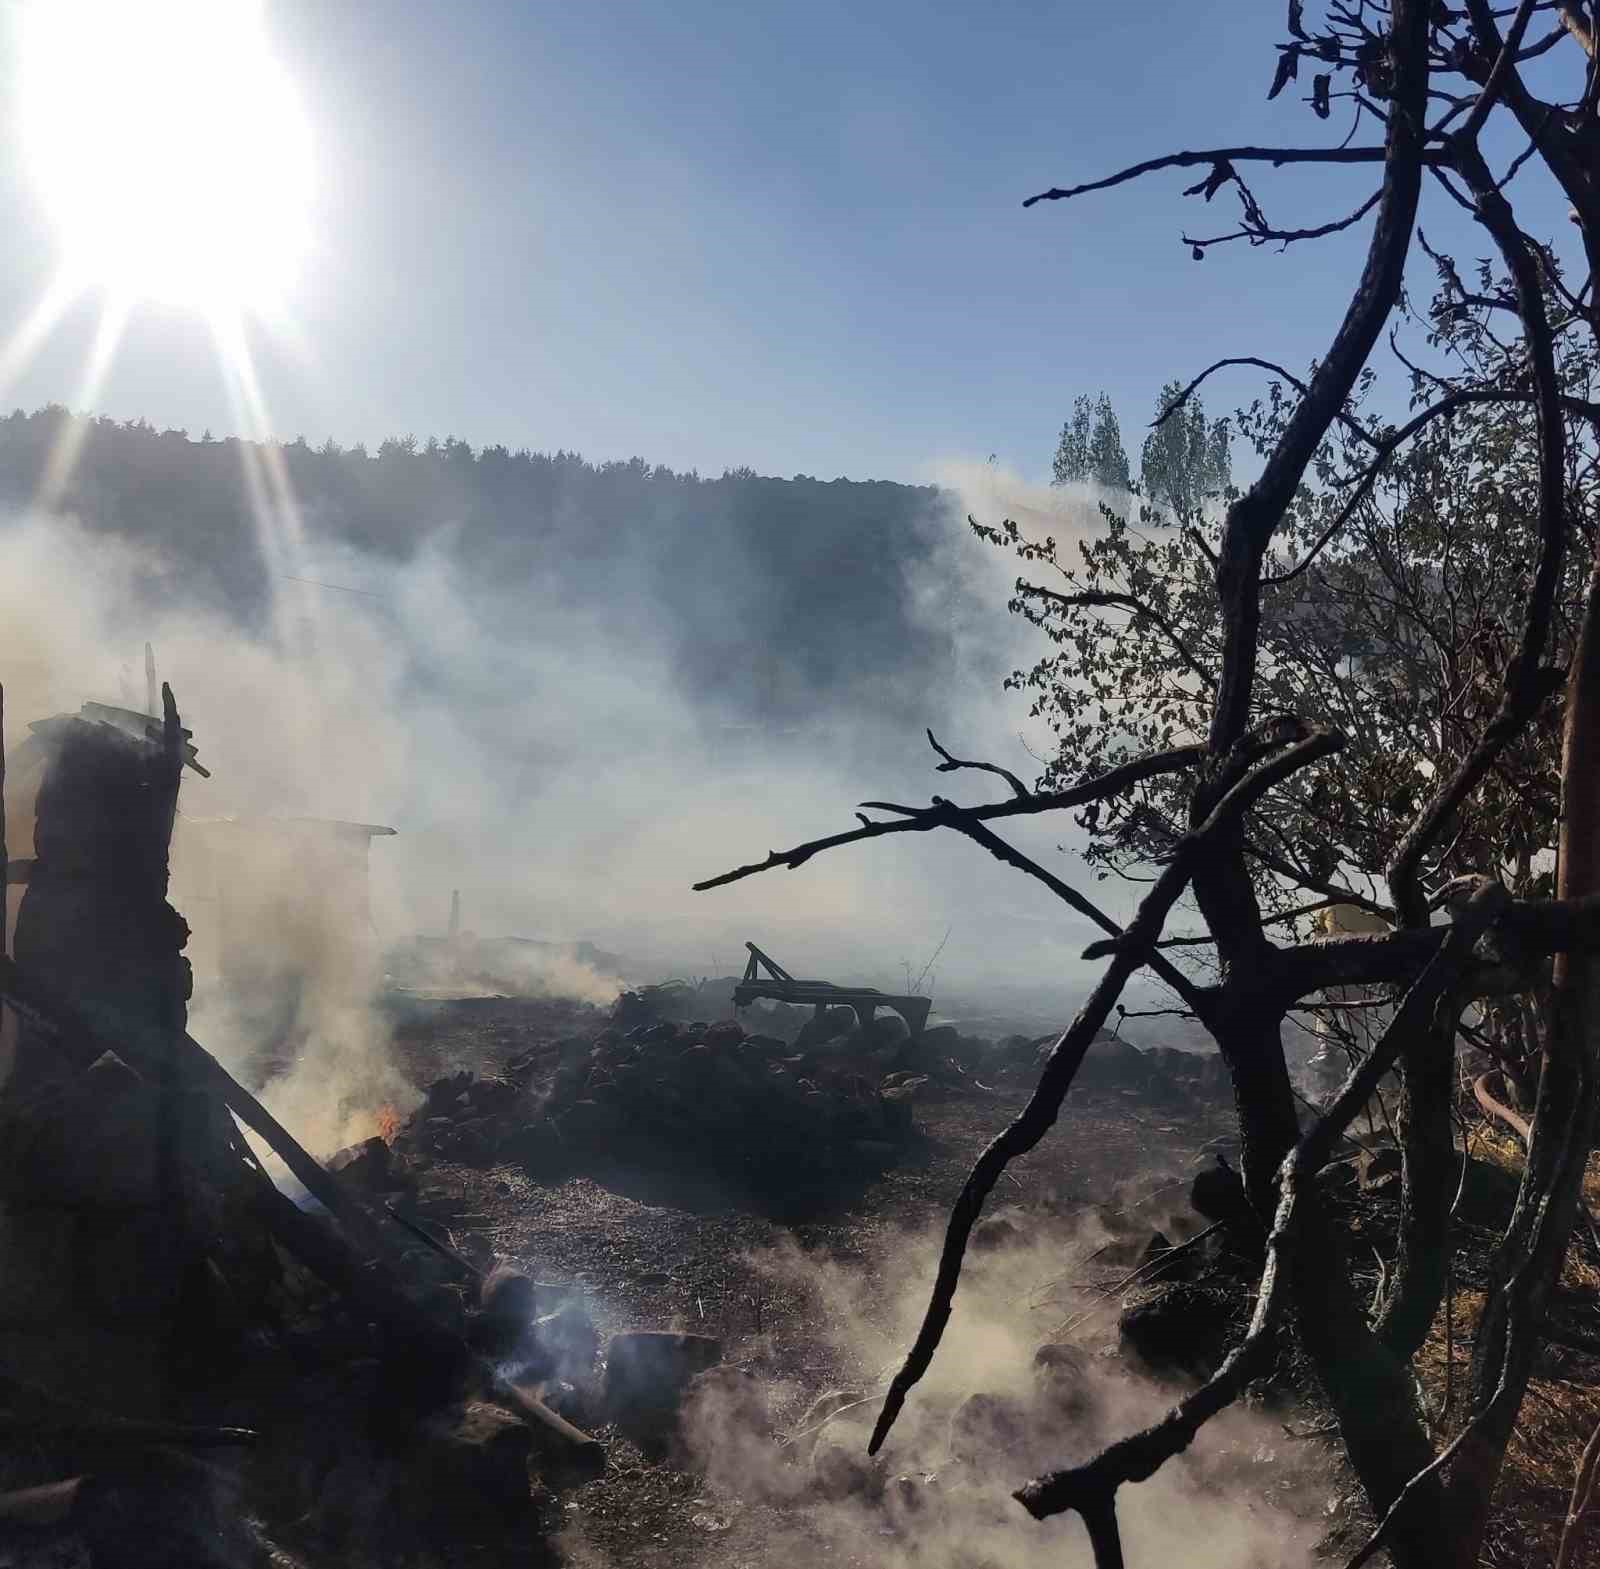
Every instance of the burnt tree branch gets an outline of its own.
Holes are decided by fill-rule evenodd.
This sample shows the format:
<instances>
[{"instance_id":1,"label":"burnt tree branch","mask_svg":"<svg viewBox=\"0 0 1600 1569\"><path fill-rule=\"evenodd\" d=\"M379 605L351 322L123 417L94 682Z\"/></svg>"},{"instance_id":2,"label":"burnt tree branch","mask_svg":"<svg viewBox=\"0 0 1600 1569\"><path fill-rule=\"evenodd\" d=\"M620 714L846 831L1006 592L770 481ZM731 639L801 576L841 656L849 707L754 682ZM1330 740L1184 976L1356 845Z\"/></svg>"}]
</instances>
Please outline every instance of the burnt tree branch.
<instances>
[{"instance_id":1,"label":"burnt tree branch","mask_svg":"<svg viewBox=\"0 0 1600 1569\"><path fill-rule=\"evenodd\" d=\"M961 770L975 770L991 773L1005 780L1010 786L1018 799L1027 800L1033 794L1014 773L996 764L957 759L938 742L931 729L927 728L925 732L931 747L944 760L935 767L938 772L949 772Z\"/></svg>"},{"instance_id":2,"label":"burnt tree branch","mask_svg":"<svg viewBox=\"0 0 1600 1569\"><path fill-rule=\"evenodd\" d=\"M1452 140L1457 166L1475 202L1478 219L1493 238L1512 277L1532 374L1538 446L1538 561L1527 590L1518 647L1506 670L1496 711L1476 743L1425 806L1398 845L1388 871L1391 895L1404 925L1418 928L1428 921L1420 876L1423 861L1502 753L1528 725L1553 689L1540 667L1547 643L1566 547L1566 426L1538 256L1523 234L1474 141L1497 94L1505 88L1534 0L1523 1L1473 113ZM1402 1154L1402 1212L1396 1265L1375 1328L1395 1354L1409 1359L1422 1346L1443 1297L1448 1267L1448 1215L1454 1153L1450 1108L1455 1046L1454 1016L1421 1033L1400 1062L1401 1092L1399 1132Z\"/></svg>"},{"instance_id":3,"label":"burnt tree branch","mask_svg":"<svg viewBox=\"0 0 1600 1569\"><path fill-rule=\"evenodd\" d=\"M1245 162L1264 162L1276 167L1295 164L1374 164L1387 162L1388 144L1382 147L1277 148L1256 146L1241 146L1200 151L1181 151L1141 162L1098 180L1066 188L1051 188L1024 200L1023 207L1030 207L1040 202L1066 200L1112 188L1168 168L1188 168ZM1425 161L1435 161L1442 156L1441 150L1430 150L1422 154Z\"/></svg>"},{"instance_id":4,"label":"burnt tree branch","mask_svg":"<svg viewBox=\"0 0 1600 1569\"><path fill-rule=\"evenodd\" d=\"M1119 941L1126 936L1125 930L1078 890L1053 874L979 823L958 812L949 825L998 859L1040 882L1064 902ZM1158 943L1147 954L1145 964L1186 1003L1189 1012L1202 1019L1211 1009L1206 992L1160 953Z\"/></svg>"},{"instance_id":5,"label":"burnt tree branch","mask_svg":"<svg viewBox=\"0 0 1600 1569\"><path fill-rule=\"evenodd\" d=\"M1247 366L1264 370L1293 386L1304 397L1310 392L1306 382L1279 364L1256 356L1232 356L1215 361L1204 369L1180 390L1151 423L1150 429L1158 428L1182 408L1206 380L1220 369ZM1375 440L1346 409L1341 408L1339 419L1355 438L1371 445Z\"/></svg>"},{"instance_id":6,"label":"burnt tree branch","mask_svg":"<svg viewBox=\"0 0 1600 1569\"><path fill-rule=\"evenodd\" d=\"M1375 191L1355 209L1343 217L1312 226L1295 229L1279 228L1260 220L1259 212L1241 228L1226 234L1204 237L1195 237L1183 232L1180 239L1195 252L1239 240L1246 240L1253 246L1275 243L1285 248L1294 243L1323 238L1354 226L1376 206L1381 193Z\"/></svg>"},{"instance_id":7,"label":"burnt tree branch","mask_svg":"<svg viewBox=\"0 0 1600 1569\"><path fill-rule=\"evenodd\" d=\"M995 1183L1010 1161L1035 1147L1054 1124L1084 1058L1134 970L1154 951L1167 915L1189 881L1193 862L1216 836L1233 827L1239 816L1277 782L1339 748L1342 737L1319 729L1256 767L1228 791L1202 825L1182 839L1125 931L1115 942L1110 964L1070 1025L1053 1047L1025 1109L982 1151L952 1209L930 1301L915 1341L892 1380L869 1443L869 1453L877 1453L901 1411L908 1393L930 1366L950 1316L970 1234Z\"/></svg>"},{"instance_id":8,"label":"burnt tree branch","mask_svg":"<svg viewBox=\"0 0 1600 1569\"><path fill-rule=\"evenodd\" d=\"M1094 778L1063 790L1034 792L1026 797L961 809L972 818L981 821L1067 809L1117 795L1150 778L1196 766L1204 759L1205 749L1197 744L1135 758ZM890 834L928 831L948 825L948 803L918 809L874 802L865 805L902 814L897 821L865 823L862 827L802 844L789 850L769 852L766 861L746 865L693 885L694 891L705 891L781 867L796 869L818 854L840 846Z\"/></svg>"},{"instance_id":9,"label":"burnt tree branch","mask_svg":"<svg viewBox=\"0 0 1600 1569\"><path fill-rule=\"evenodd\" d=\"M1264 586L1275 587L1286 585L1307 570L1358 509L1397 450L1435 419L1449 416L1462 407L1487 404L1496 405L1536 401L1537 392L1490 388L1456 389L1418 412L1406 423L1379 441L1375 457L1357 474L1348 477L1340 484L1357 488L1295 566L1264 580ZM1563 411L1600 423L1600 403L1563 395L1558 401Z\"/></svg>"},{"instance_id":10,"label":"burnt tree branch","mask_svg":"<svg viewBox=\"0 0 1600 1569\"><path fill-rule=\"evenodd\" d=\"M1597 1029L1600 1025L1600 960L1591 952L1572 949L1555 962L1530 1139L1517 1201L1491 1269L1490 1287L1474 1343L1471 1382L1476 1419L1463 1435L1448 1478L1451 1497L1471 1527L1471 1542L1480 1541L1508 1441L1537 1356L1549 1298L1582 1205L1582 1183L1594 1138L1597 1097ZM1576 649L1569 669L1562 748L1562 787L1558 855L1557 894L1586 901L1600 890L1600 559L1597 555L1590 575Z\"/></svg>"},{"instance_id":11,"label":"burnt tree branch","mask_svg":"<svg viewBox=\"0 0 1600 1569\"><path fill-rule=\"evenodd\" d=\"M1384 175L1379 210L1362 275L1340 328L1256 482L1229 507L1219 552L1217 587L1223 622L1224 650L1210 737L1212 752L1225 752L1246 727L1256 667L1260 620L1260 565L1272 537L1329 426L1339 416L1399 294L1420 192L1428 66L1428 15L1422 0L1396 0L1389 46L1394 84L1384 150Z\"/></svg>"},{"instance_id":12,"label":"burnt tree branch","mask_svg":"<svg viewBox=\"0 0 1600 1569\"><path fill-rule=\"evenodd\" d=\"M1463 125L1452 136L1452 140L1464 144L1474 143L1514 71L1522 41L1538 0L1521 0L1510 28L1499 50L1489 76Z\"/></svg>"}]
</instances>

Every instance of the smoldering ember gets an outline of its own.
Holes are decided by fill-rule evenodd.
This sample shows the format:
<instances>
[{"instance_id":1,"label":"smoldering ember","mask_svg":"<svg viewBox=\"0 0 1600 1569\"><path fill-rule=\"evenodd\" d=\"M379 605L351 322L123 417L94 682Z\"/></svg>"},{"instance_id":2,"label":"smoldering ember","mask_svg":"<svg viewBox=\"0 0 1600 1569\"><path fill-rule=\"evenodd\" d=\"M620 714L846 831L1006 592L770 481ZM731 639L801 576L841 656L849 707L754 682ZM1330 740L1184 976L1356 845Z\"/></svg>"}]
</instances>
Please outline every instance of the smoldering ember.
<instances>
[{"instance_id":1,"label":"smoldering ember","mask_svg":"<svg viewBox=\"0 0 1600 1569\"><path fill-rule=\"evenodd\" d=\"M8 228L59 266L2 261L0 378L20 406L0 432L0 1569L759 1566L1577 1569L1600 1561L1600 190L1600 17L1585 3L1288 3L1281 32L1217 4L1152 17L1087 6L1027 47L1005 7L881 23L775 4L769 17L537 8L314 7L67 0L20 10L0 63L16 104L18 180L0 182ZM555 452L391 436L375 448L279 439L335 398L350 422L544 426ZM879 473L1007 430L1033 457L924 467L934 483L764 478L731 449ZM1000 218L995 179L1050 123L1068 130L1068 178ZM1209 216L1158 257L1140 204L1164 178ZM230 432L196 438L124 412L154 398ZM653 442L678 464L584 461L587 447ZM1154 415L1131 462L1117 408L1134 387ZM1062 346L1080 381L1059 407Z\"/></svg>"}]
</instances>

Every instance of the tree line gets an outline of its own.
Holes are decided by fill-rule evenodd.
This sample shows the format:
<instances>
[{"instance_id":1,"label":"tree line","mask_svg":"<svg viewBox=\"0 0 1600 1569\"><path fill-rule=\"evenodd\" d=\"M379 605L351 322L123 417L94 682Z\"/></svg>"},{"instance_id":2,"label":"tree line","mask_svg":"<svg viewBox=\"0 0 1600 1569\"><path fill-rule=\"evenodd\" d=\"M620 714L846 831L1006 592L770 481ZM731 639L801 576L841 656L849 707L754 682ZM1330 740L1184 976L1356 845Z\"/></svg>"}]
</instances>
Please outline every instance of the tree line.
<instances>
[{"instance_id":1,"label":"tree line","mask_svg":"<svg viewBox=\"0 0 1600 1569\"><path fill-rule=\"evenodd\" d=\"M20 516L35 504L56 448L70 437L79 450L69 481L52 504L88 528L134 542L145 565L142 589L152 603L219 612L246 628L262 628L277 585L262 545L247 468L282 470L313 559L354 552L382 564L408 563L430 548L445 550L494 637L526 637L525 600L534 591L604 614L659 643L688 694L743 720L804 725L857 714L913 713L926 690L924 671L952 670L956 649L915 574L960 522L934 486L762 476L745 467L712 478L634 460L591 463L578 453L478 448L456 438L385 440L375 451L295 440L274 447L74 414L55 406L0 418L0 502Z\"/></svg>"}]
</instances>

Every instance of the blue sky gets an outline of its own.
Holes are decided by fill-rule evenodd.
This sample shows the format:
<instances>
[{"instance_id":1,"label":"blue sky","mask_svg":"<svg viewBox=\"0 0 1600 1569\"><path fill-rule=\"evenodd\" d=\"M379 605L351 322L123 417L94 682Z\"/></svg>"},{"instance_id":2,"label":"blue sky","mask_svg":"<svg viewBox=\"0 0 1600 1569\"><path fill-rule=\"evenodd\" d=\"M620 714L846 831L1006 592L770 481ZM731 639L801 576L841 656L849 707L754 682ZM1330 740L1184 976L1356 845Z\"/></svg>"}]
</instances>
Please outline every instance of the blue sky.
<instances>
[{"instance_id":1,"label":"blue sky","mask_svg":"<svg viewBox=\"0 0 1600 1569\"><path fill-rule=\"evenodd\" d=\"M766 473L924 480L941 460L997 456L1029 477L1045 477L1059 426L1076 393L1107 388L1122 411L1130 448L1160 384L1226 354L1257 353L1299 369L1325 346L1360 264L1366 229L1279 253L1229 246L1195 264L1177 235L1232 228L1236 202L1183 200L1181 170L1073 203L1021 209L1024 196L1182 146L1337 140L1344 122L1318 123L1293 90L1267 104L1282 0L1121 7L1082 3L733 3L729 0L571 5L401 0L273 0L269 26L311 116L318 151L317 252L291 298L298 347L258 330L254 341L275 432L348 443L408 432L648 460L709 472L746 463ZM234 428L205 323L174 308L141 307L96 404L105 413L220 434ZM39 195L13 157L0 155L0 323L20 321L56 265ZM1316 223L1358 204L1375 176L1363 170L1263 171L1255 187L1275 222ZM75 402L96 312L86 301L0 397L6 405ZM1462 218L1430 190L1423 223L1437 240L1462 233ZM1252 396L1260 379L1245 371L1217 383L1212 410ZM1528 210L1532 227L1559 235L1560 210L1546 201ZM107 158L168 157L110 143Z\"/></svg>"}]
</instances>

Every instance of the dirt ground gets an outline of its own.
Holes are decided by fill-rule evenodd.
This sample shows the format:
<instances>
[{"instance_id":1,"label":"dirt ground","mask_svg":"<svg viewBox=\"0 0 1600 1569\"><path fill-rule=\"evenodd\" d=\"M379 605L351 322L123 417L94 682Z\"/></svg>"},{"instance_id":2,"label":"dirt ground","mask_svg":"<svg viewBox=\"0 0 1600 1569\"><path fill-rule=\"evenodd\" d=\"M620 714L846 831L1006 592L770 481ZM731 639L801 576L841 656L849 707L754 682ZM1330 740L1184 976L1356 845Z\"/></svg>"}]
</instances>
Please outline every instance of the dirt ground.
<instances>
[{"instance_id":1,"label":"dirt ground","mask_svg":"<svg viewBox=\"0 0 1600 1569\"><path fill-rule=\"evenodd\" d=\"M623 1329L679 1329L718 1336L726 1359L756 1371L773 1394L773 1427L791 1433L819 1392L876 1386L905 1348L893 1329L896 1305L929 1282L908 1274L908 1249L920 1267L976 1154L1023 1105L1026 1079L997 1084L992 1092L918 1104L919 1137L904 1161L819 1205L816 1193L756 1200L681 1171L613 1169L545 1186L515 1166L431 1168L418 1205L470 1253L514 1264L540 1281L568 1285L581 1297L603 1335ZM785 1510L713 1489L692 1471L645 1455L614 1432L602 1429L612 1454L604 1477L548 1497L544 1518L563 1561L587 1566L776 1564L793 1562L799 1541L809 1561L843 1564L887 1562L855 1536L842 1542ZM1074 1096L1044 1144L1011 1168L988 1209L1024 1234L1042 1216L1061 1221L1163 1192L1177 1212L1205 1145L1229 1132L1221 1110L1163 1114L1129 1095ZM492 1073L536 1034L598 1029L600 1016L544 1005L481 1002L442 1006L399 1036L417 1080L461 1067ZM1059 1299L1045 1291L1037 1307L1038 1342L1060 1323ZM1082 1270L1085 1289L1126 1272L1127 1265L1103 1259ZM823 1274L850 1281L847 1306L814 1283ZM807 1263L773 1274L774 1252L798 1248ZM1096 1327L1115 1340L1114 1300Z\"/></svg>"}]
</instances>

